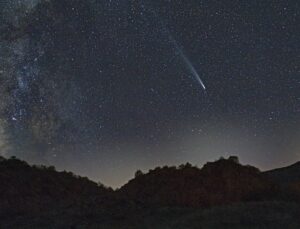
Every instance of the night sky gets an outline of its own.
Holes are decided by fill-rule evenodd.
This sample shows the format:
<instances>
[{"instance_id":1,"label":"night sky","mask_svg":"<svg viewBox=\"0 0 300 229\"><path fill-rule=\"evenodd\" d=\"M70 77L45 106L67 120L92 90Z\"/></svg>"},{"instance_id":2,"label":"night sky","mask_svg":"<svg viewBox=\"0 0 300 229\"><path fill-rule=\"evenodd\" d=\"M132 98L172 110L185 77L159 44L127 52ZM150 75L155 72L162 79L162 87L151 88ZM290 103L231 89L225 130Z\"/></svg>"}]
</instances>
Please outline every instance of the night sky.
<instances>
[{"instance_id":1,"label":"night sky","mask_svg":"<svg viewBox=\"0 0 300 229\"><path fill-rule=\"evenodd\" d=\"M0 153L8 157L14 155L31 163L55 165L58 170L69 170L116 188L129 180L137 169L147 170L160 165L176 165L188 162L200 166L207 161L215 160L222 156L238 155L242 163L255 165L262 170L288 165L300 160L300 6L299 0L187 0L43 0L1 0L0 8Z\"/></svg>"}]
</instances>

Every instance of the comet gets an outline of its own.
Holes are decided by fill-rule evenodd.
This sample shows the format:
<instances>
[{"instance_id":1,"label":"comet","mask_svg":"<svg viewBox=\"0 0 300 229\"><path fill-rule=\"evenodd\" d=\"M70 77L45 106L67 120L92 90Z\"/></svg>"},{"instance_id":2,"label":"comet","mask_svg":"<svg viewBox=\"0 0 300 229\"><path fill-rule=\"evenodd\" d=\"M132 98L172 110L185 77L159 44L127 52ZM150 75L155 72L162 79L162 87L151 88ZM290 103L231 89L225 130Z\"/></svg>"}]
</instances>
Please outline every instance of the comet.
<instances>
[{"instance_id":1,"label":"comet","mask_svg":"<svg viewBox=\"0 0 300 229\"><path fill-rule=\"evenodd\" d=\"M206 91L206 87L192 63L183 51L183 50L178 44L161 18L154 8L150 7L148 8L151 10L149 10L157 20L158 20L163 32L166 34L169 40L173 46L176 50L176 51L180 56L184 63L187 67L188 69L195 78L200 85L204 91ZM142 4L141 7L145 10L144 4Z\"/></svg>"},{"instance_id":2,"label":"comet","mask_svg":"<svg viewBox=\"0 0 300 229\"><path fill-rule=\"evenodd\" d=\"M183 52L183 51L179 46L173 37L171 37L171 40L175 47L177 51L188 68L189 70L193 75L197 81L201 86L204 89L202 90L206 90L206 86L204 84L195 68L191 62L188 58Z\"/></svg>"}]
</instances>

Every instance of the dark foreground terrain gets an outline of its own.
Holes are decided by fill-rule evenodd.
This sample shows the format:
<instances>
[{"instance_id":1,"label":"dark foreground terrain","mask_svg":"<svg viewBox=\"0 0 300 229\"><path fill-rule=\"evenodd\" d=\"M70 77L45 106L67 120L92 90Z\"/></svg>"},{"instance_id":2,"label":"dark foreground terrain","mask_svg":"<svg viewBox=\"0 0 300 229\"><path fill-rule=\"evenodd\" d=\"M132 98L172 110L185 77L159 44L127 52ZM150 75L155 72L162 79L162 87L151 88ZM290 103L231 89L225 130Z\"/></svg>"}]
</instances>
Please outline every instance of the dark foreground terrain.
<instances>
[{"instance_id":1,"label":"dark foreground terrain","mask_svg":"<svg viewBox=\"0 0 300 229\"><path fill-rule=\"evenodd\" d=\"M254 167L241 165L236 157L231 157L206 164L200 169L187 163L178 167L158 167L145 174L138 171L133 179L116 191L82 177L77 176L69 172L57 172L54 167L36 166L30 166L26 162L13 158L9 159L1 158L0 165L0 228L111 228L163 228L167 229L172 228L273 228L300 228L300 187L300 164L295 164L285 168L265 172L261 172Z\"/></svg>"}]
</instances>

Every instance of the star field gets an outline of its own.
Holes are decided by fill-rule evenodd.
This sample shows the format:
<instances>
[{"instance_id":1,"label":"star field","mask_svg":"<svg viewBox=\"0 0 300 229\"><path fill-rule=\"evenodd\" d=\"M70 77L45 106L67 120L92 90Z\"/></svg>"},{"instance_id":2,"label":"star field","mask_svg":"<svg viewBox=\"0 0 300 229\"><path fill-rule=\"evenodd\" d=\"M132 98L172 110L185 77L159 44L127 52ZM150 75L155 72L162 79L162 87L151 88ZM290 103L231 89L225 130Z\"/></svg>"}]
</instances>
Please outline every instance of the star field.
<instances>
[{"instance_id":1,"label":"star field","mask_svg":"<svg viewBox=\"0 0 300 229\"><path fill-rule=\"evenodd\" d=\"M125 183L137 169L147 170L158 165L183 163L187 161L200 166L208 160L217 159L221 156L236 155L244 162L266 169L285 165L300 159L300 79L299 75L300 55L299 3L295 0L283 1L193 1L172 1L116 0L112 1L78 0L18 1L0 1L0 140L1 154L8 156L13 155L34 163L53 164L59 169L70 170L115 187Z\"/></svg>"}]
</instances>

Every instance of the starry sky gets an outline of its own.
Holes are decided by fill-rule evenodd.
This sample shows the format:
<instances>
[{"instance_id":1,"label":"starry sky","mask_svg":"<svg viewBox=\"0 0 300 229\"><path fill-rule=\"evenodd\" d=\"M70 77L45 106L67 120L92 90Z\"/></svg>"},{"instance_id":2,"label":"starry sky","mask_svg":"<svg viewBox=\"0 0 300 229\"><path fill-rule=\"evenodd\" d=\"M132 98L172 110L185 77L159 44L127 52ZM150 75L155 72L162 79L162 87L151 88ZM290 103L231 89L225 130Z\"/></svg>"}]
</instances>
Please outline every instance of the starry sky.
<instances>
[{"instance_id":1,"label":"starry sky","mask_svg":"<svg viewBox=\"0 0 300 229\"><path fill-rule=\"evenodd\" d=\"M109 186L118 187L128 181L137 169L145 170L162 165L176 165L188 162L200 166L207 161L215 160L222 156L238 155L242 163L254 165L263 170L287 165L300 160L300 4L298 0L225 0L146 0L0 0L0 154L8 157L14 155L31 163L53 165L59 170L69 170Z\"/></svg>"}]
</instances>

